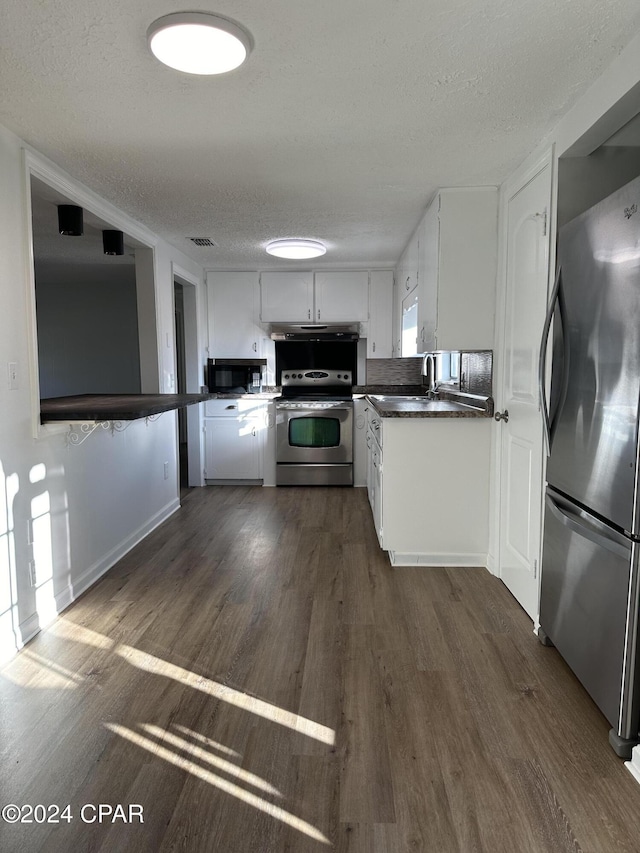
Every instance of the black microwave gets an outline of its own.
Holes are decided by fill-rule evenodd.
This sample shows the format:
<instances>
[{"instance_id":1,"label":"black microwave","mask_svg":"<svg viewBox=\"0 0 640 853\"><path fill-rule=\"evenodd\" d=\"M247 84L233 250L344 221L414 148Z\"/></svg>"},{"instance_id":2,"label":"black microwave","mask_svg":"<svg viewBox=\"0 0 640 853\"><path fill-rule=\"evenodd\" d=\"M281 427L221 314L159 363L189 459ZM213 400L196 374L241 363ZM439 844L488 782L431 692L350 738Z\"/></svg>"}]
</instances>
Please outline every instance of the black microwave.
<instances>
[{"instance_id":1,"label":"black microwave","mask_svg":"<svg viewBox=\"0 0 640 853\"><path fill-rule=\"evenodd\" d=\"M262 389L264 367L267 359L208 359L206 370L206 384L210 393L259 393Z\"/></svg>"}]
</instances>

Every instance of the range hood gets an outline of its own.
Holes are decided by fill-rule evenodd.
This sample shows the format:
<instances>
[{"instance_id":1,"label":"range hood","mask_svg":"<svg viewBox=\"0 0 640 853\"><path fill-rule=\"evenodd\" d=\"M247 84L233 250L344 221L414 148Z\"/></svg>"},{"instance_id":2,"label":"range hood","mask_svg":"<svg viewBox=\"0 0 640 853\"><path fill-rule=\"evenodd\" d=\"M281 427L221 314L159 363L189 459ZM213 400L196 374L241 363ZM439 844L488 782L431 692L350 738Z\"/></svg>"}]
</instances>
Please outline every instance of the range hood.
<instances>
[{"instance_id":1,"label":"range hood","mask_svg":"<svg viewBox=\"0 0 640 853\"><path fill-rule=\"evenodd\" d=\"M273 341L357 341L359 337L359 324L271 324L270 336Z\"/></svg>"}]
</instances>

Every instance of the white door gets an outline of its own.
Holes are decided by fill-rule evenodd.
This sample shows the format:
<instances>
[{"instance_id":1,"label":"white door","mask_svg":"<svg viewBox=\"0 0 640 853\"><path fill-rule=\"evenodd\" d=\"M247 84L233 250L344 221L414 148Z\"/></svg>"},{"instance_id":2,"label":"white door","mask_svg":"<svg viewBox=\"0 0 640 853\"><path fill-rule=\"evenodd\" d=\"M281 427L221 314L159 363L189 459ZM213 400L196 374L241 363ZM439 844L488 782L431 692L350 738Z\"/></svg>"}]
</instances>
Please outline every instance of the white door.
<instances>
[{"instance_id":1,"label":"white door","mask_svg":"<svg viewBox=\"0 0 640 853\"><path fill-rule=\"evenodd\" d=\"M543 477L543 435L538 390L538 366L540 339L546 311L549 255L548 216L551 194L551 165L549 161L545 166L511 194L506 203L507 231L505 316L501 410L508 410L508 421L500 420L501 435L499 439L501 472L500 496L499 573L503 581L531 618L536 620L538 613Z\"/></svg>"}]
</instances>

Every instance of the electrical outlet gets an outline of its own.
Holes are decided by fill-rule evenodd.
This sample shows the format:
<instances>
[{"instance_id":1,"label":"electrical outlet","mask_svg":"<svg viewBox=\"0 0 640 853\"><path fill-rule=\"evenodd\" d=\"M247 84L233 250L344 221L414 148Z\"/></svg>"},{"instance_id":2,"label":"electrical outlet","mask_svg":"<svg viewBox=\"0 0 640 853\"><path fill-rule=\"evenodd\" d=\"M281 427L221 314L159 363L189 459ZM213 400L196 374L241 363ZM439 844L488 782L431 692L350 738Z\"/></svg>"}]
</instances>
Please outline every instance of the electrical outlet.
<instances>
[{"instance_id":1,"label":"electrical outlet","mask_svg":"<svg viewBox=\"0 0 640 853\"><path fill-rule=\"evenodd\" d=\"M18 380L18 366L17 362L8 362L8 386L9 390L17 390L19 385Z\"/></svg>"},{"instance_id":2,"label":"electrical outlet","mask_svg":"<svg viewBox=\"0 0 640 853\"><path fill-rule=\"evenodd\" d=\"M164 466L164 478L166 481L169 477L169 463L165 461Z\"/></svg>"}]
</instances>

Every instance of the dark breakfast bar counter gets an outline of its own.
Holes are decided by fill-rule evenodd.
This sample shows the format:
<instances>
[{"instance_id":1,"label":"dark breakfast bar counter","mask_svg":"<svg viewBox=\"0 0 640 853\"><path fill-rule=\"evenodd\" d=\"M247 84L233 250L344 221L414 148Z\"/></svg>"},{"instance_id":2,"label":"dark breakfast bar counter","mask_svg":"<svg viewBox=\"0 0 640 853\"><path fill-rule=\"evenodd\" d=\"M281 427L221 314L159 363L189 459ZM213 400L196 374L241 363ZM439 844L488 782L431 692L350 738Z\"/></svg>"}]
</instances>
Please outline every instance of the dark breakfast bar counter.
<instances>
[{"instance_id":1,"label":"dark breakfast bar counter","mask_svg":"<svg viewBox=\"0 0 640 853\"><path fill-rule=\"evenodd\" d=\"M117 421L127 421L150 417L165 412L199 403L209 398L210 394L93 394L41 399L41 423L65 422L70 423Z\"/></svg>"}]
</instances>

